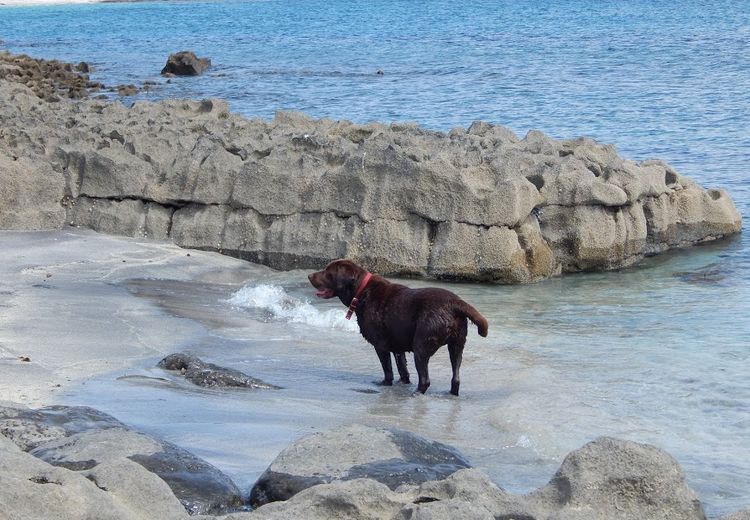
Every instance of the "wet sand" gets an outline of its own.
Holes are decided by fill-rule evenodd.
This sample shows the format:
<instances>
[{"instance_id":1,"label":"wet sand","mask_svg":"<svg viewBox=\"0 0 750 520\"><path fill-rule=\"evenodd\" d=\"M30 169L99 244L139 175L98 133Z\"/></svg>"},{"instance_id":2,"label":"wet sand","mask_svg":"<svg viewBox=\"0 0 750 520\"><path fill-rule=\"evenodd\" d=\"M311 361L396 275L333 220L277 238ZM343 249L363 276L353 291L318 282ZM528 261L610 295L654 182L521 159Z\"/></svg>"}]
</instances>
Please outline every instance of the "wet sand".
<instances>
[{"instance_id":1,"label":"wet sand","mask_svg":"<svg viewBox=\"0 0 750 520\"><path fill-rule=\"evenodd\" d=\"M4 376L0 381L0 399L36 406L56 403L58 395L69 386L103 373L127 366L145 358L168 354L181 342L194 336L199 326L186 320L161 315L152 305L138 299L116 284L131 277L220 280L224 277L241 279L253 272L264 269L218 254L184 250L170 244L112 237L84 231L64 232L0 232L0 321L0 370Z\"/></svg>"}]
</instances>

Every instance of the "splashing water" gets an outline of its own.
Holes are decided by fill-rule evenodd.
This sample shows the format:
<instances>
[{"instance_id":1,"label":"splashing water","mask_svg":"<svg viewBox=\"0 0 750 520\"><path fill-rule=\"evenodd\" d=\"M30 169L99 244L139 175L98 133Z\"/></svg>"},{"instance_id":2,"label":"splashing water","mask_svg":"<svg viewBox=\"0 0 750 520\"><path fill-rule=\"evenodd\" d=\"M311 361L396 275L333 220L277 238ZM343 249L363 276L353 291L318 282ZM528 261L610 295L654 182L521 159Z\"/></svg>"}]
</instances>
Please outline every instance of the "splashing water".
<instances>
[{"instance_id":1,"label":"splashing water","mask_svg":"<svg viewBox=\"0 0 750 520\"><path fill-rule=\"evenodd\" d=\"M256 309L266 311L268 321L284 321L294 323L300 323L324 329L333 329L357 333L358 329L355 318L351 321L345 319L345 314L340 310L326 310L322 311L315 307L308 301L295 298L287 293L284 288L276 285L261 284L261 285L244 287L233 294L227 301L231 305L245 309Z\"/></svg>"}]
</instances>

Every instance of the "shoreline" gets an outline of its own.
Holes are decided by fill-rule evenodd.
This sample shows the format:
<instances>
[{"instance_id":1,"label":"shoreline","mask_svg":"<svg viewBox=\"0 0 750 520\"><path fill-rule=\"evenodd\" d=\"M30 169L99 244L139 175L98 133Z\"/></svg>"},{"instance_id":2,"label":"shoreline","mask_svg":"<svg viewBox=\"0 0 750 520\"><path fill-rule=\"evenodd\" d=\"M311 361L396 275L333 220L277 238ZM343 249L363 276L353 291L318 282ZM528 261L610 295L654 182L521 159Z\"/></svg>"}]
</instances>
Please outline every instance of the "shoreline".
<instances>
[{"instance_id":1,"label":"shoreline","mask_svg":"<svg viewBox=\"0 0 750 520\"><path fill-rule=\"evenodd\" d=\"M122 283L130 279L153 278L242 285L245 279L265 279L273 272L269 269L215 253L184 249L165 242L109 236L86 230L67 229L53 232L1 232L0 241L11 258L0 267L3 281L0 290L7 302L3 309L5 329L0 335L0 344L5 345L0 361L3 373L11 375L0 382L0 401L15 402L34 407L56 404L67 405L66 388L90 382L96 385L97 375L120 372L148 375L141 370L129 370L127 366L140 364L145 359L162 357L180 345L194 343L196 334L206 334L205 330L198 331L189 321L123 289ZM530 507L526 511L545 510L545 501L534 502L543 495L539 490L523 495L506 494L510 499L493 502L497 491L484 473L473 470L451 478L470 486L482 481L477 494L484 498L483 506L497 513L508 513L508 501L515 507ZM286 501L265 506L256 513L233 513L233 518L276 518L269 513L277 510L279 518L285 518L302 502L325 500L319 496L351 485L343 481L313 487ZM358 501L369 492L357 488L341 492L343 501ZM644 468L667 456L655 448L648 448L656 457L646 456ZM70 317L58 311L64 304L76 309L76 319L71 323ZM35 330L32 343L25 340L24 326L33 325ZM248 483L229 473L246 496ZM394 505L412 495L390 495ZM440 495L441 499L431 506L419 505L427 509L454 498ZM83 405L88 404L109 413L108 409L86 401L73 400ZM606 494L589 500L604 504L608 499ZM288 449L295 453L299 432ZM235 397L228 391L223 397L231 403ZM150 486L147 495L156 494L158 488ZM337 452L341 451L340 440L332 444ZM30 464L34 459L27 457L18 464ZM403 404L418 406L421 398ZM273 421L262 428L282 426ZM324 433L330 426L311 429ZM311 460L315 458L312 452L301 458ZM10 450L8 454L15 459L21 456ZM606 451L605 461L616 455ZM17 342L7 331L15 331ZM21 348L10 348L16 343L23 344ZM122 499L126 505L131 498L127 496ZM377 485L368 479L367 487ZM654 474L674 473L658 470ZM213 390L216 400L220 391ZM101 434L91 434L95 440ZM434 489L434 483L424 489ZM689 496L685 503L695 500ZM68 334L65 327L73 327ZM124 420L117 413L115 419Z\"/></svg>"},{"instance_id":2,"label":"shoreline","mask_svg":"<svg viewBox=\"0 0 750 520\"><path fill-rule=\"evenodd\" d=\"M238 276L264 270L246 262L214 253L183 249L165 242L112 237L85 230L68 229L54 232L1 231L0 236L6 256L0 271L5 282L0 284L0 292L7 303L3 319L6 326L0 334L0 366L6 375L0 383L0 400L14 401L30 406L58 405L58 394L63 394L67 387L109 372L136 364L150 357L162 357L172 352L176 338L191 338L198 327L164 316L149 304L124 291L117 282L140 276L188 280L196 276L211 277L212 273L233 272ZM66 318L56 310L68 306L85 306L88 297L80 298L81 290L102 299L102 306L87 306L87 315L80 318L95 327L83 333L72 330L67 332ZM132 313L139 319L117 318L112 325L122 339L112 342L111 334L98 332L95 324L106 322L110 316L127 316ZM36 315L35 343L27 343L24 332L14 333L16 329L24 330L28 315ZM127 351L116 347L118 341L133 345ZM162 334L165 320L169 322L170 334ZM33 244L30 251L25 250L29 243ZM95 251L88 248L95 243Z\"/></svg>"}]
</instances>

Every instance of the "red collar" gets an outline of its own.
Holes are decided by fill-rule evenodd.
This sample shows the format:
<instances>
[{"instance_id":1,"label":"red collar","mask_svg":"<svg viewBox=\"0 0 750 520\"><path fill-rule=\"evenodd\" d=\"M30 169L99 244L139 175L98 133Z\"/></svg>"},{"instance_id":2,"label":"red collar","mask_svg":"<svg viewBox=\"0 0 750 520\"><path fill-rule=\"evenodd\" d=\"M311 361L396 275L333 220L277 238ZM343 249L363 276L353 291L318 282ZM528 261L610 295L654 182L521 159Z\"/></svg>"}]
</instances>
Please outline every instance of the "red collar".
<instances>
[{"instance_id":1,"label":"red collar","mask_svg":"<svg viewBox=\"0 0 750 520\"><path fill-rule=\"evenodd\" d=\"M356 309L357 305L359 302L358 298L367 285L370 280L373 273L367 272L357 289L348 309L346 316L346 319L349 320Z\"/></svg>"}]
</instances>

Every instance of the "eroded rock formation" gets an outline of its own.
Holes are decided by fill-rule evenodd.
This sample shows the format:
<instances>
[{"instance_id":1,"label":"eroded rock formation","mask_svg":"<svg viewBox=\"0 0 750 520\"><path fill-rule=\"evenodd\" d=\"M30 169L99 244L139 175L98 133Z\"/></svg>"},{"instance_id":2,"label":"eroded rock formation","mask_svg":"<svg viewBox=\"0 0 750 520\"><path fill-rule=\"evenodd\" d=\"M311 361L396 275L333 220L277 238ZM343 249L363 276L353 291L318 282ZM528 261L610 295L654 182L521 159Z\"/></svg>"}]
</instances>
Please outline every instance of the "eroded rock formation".
<instances>
[{"instance_id":1,"label":"eroded rock formation","mask_svg":"<svg viewBox=\"0 0 750 520\"><path fill-rule=\"evenodd\" d=\"M728 193L717 189L705 190L661 161L633 162L619 157L614 148L584 138L559 142L533 130L521 140L506 128L479 122L445 133L426 130L413 124L357 125L347 121L314 120L297 113L280 113L271 121L249 120L229 112L227 104L218 100L138 102L130 109L117 102L89 101L45 103L22 85L1 81L0 90L0 229L54 229L70 224L108 233L169 239L185 247L215 250L282 269L319 267L333 258L349 257L383 274L515 283L531 282L564 272L620 268L652 254L737 233L742 223Z\"/></svg>"}]
</instances>

